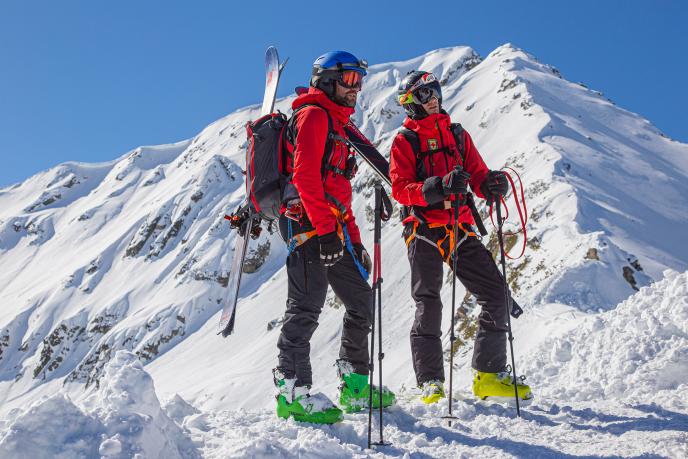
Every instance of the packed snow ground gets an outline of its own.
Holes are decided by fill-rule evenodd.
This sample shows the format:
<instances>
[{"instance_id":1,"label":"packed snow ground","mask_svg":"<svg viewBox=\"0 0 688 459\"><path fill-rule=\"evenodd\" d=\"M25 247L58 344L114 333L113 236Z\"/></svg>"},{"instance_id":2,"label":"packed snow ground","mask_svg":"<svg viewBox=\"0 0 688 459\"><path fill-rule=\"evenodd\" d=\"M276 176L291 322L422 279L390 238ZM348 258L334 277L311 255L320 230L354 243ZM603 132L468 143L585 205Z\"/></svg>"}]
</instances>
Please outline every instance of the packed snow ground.
<instances>
[{"instance_id":1,"label":"packed snow ground","mask_svg":"<svg viewBox=\"0 0 688 459\"><path fill-rule=\"evenodd\" d=\"M276 364L276 342L286 294L285 249L280 237L264 234L253 247L257 270L244 276L235 334L224 340L215 335L235 239L223 217L243 200L244 123L257 117L257 105L239 110L215 122L192 139L168 145L140 147L110 162L97 164L65 163L0 191L0 457L129 457L134 454L150 457L313 455L366 456L364 416L353 416L334 427L298 426L274 418L271 370ZM442 80L445 109L469 131L490 168L515 167L523 177L530 214L526 257L508 263L510 285L526 313L514 323L517 369L528 376L537 397L519 421L508 408L482 405L466 398L470 387L471 340L456 353L457 423L451 430L435 419L443 407L424 408L411 401L413 382L408 335L414 314L400 224L395 217L383 227L385 382L403 398L389 413L388 438L395 444L383 454L456 457L461 452L491 456L640 455L686 457L686 275L688 247L684 242L688 211L688 146L667 138L646 119L617 107L599 92L565 80L554 68L507 44L482 59L468 47L443 48L406 61L371 66L354 120L385 155L404 115L393 96L399 80L413 67L432 71ZM334 397L338 383L333 365L339 343L343 309L330 294L312 342L315 389ZM354 209L366 245L372 248L370 212L372 174L363 166L354 180ZM445 282L443 330L448 330L451 292ZM279 100L276 107L288 113L292 97Z\"/></svg>"},{"instance_id":2,"label":"packed snow ground","mask_svg":"<svg viewBox=\"0 0 688 459\"><path fill-rule=\"evenodd\" d=\"M645 288L612 311L588 318L559 338L540 344L528 370L537 397L522 409L522 418L516 418L513 405L480 402L458 389L452 413L458 418L451 427L441 417L449 414L446 402L430 407L420 403L414 390L399 391L399 403L384 412L384 440L392 444L367 450L367 413L347 415L342 423L330 427L279 420L271 409L200 411L176 395L161 407L151 379L133 354L120 350L106 367L102 385L73 402L64 391L11 414L5 426L0 428L0 454L4 457L51 458L93 457L120 458L135 456L168 458L285 457L339 458L344 457L636 457L684 457L688 456L688 359L688 273L666 272L666 279ZM379 425L375 416L373 441L379 440Z\"/></svg>"},{"instance_id":3,"label":"packed snow ground","mask_svg":"<svg viewBox=\"0 0 688 459\"><path fill-rule=\"evenodd\" d=\"M182 428L163 411L158 400L151 377L143 368L136 356L126 351L119 351L104 370L107 377L100 387L79 395L80 401L72 400L66 392L62 391L55 395L41 399L24 410L16 409L10 413L8 421L0 434L0 457L17 458L72 458L109 457L128 458L132 457L151 458L186 458L199 457L196 446L192 443ZM170 410L172 416L179 411Z\"/></svg>"}]
</instances>

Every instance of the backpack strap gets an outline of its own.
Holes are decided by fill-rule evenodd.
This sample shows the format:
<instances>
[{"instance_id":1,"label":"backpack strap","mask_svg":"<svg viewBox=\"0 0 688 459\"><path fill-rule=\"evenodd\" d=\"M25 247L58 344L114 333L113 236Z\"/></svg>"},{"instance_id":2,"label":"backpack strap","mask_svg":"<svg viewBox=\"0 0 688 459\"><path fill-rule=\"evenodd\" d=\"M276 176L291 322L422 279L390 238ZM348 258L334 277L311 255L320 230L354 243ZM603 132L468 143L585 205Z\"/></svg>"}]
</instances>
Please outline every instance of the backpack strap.
<instances>
[{"instance_id":1,"label":"backpack strap","mask_svg":"<svg viewBox=\"0 0 688 459\"><path fill-rule=\"evenodd\" d=\"M325 144L323 157L321 165L321 174L324 178L325 172L328 168L333 152L333 141L330 134L334 132L332 119L328 111L320 105L316 104L305 104L294 110L288 122L286 133L287 139L295 148L296 144L297 129L296 128L296 116L304 108L313 106L319 108L324 111L327 116L328 122L328 130L327 139ZM286 148L285 151L286 156Z\"/></svg>"},{"instance_id":2,"label":"backpack strap","mask_svg":"<svg viewBox=\"0 0 688 459\"><path fill-rule=\"evenodd\" d=\"M402 127L399 131L410 145L416 158L416 174L418 178L427 178L428 174L421 156L422 155L419 136L416 132L404 127Z\"/></svg>"},{"instance_id":3,"label":"backpack strap","mask_svg":"<svg viewBox=\"0 0 688 459\"><path fill-rule=\"evenodd\" d=\"M399 131L404 137L411 146L415 154L419 154L421 149L420 146L420 142L418 134L416 132L404 127L402 127Z\"/></svg>"},{"instance_id":4,"label":"backpack strap","mask_svg":"<svg viewBox=\"0 0 688 459\"><path fill-rule=\"evenodd\" d=\"M420 140L418 135L416 132L404 127L402 127L399 131L410 145L416 159L416 176L419 178L426 178L428 175L423 161L418 157L421 153ZM402 212L402 220L406 218L407 215L411 215L422 224L426 224L427 223L419 206L404 206Z\"/></svg>"},{"instance_id":5,"label":"backpack strap","mask_svg":"<svg viewBox=\"0 0 688 459\"><path fill-rule=\"evenodd\" d=\"M451 123L451 129L454 136L459 153L463 164L465 164L465 159L466 155L464 137L464 128L458 123ZM466 197L466 204L469 208L471 212L477 227L481 236L485 236L488 234L474 201L472 193L468 193Z\"/></svg>"}]
</instances>

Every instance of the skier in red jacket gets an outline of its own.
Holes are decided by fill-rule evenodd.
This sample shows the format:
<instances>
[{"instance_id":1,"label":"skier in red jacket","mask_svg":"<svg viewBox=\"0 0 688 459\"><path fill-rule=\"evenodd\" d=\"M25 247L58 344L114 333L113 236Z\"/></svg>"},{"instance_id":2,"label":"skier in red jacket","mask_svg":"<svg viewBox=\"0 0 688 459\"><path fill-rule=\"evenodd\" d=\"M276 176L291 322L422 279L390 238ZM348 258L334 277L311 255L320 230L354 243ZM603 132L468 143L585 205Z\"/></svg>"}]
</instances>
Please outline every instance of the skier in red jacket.
<instances>
[{"instance_id":1,"label":"skier in red jacket","mask_svg":"<svg viewBox=\"0 0 688 459\"><path fill-rule=\"evenodd\" d=\"M468 185L481 199L496 200L508 192L508 183L503 171L489 171L468 133L458 125L452 125L450 117L441 107L442 97L440 84L432 73L412 70L401 82L398 92L399 102L407 113L403 128L393 141L390 160L390 171L393 197L405 207L403 235L408 248L408 257L411 267L411 287L416 306L416 316L411 332L412 357L417 382L422 391L421 399L426 403L434 403L445 396L443 387L444 375L441 335L441 304L440 294L443 278L443 261L452 267L452 246L457 260L457 277L476 298L482 309L479 317L472 364L474 371L473 392L480 397L514 397L514 389L507 365L506 342L507 321L503 279L488 250L481 244L471 226L475 223L470 209L464 205L459 212L459 234L453 235L452 201L468 192ZM518 384L519 398L531 398L530 388L524 384Z\"/></svg>"},{"instance_id":2,"label":"skier in red jacket","mask_svg":"<svg viewBox=\"0 0 688 459\"><path fill-rule=\"evenodd\" d=\"M284 212L280 219L280 230L289 248L287 263L288 283L287 309L278 342L279 354L274 379L279 391L277 398L277 414L281 417L316 423L333 423L342 420L342 412L322 393L311 394L312 374L310 359L310 339L318 324L317 320L324 304L329 284L345 307L339 358L336 362L340 379L339 403L348 413L368 408L368 395L371 387L368 383L368 340L372 310L372 291L366 280L372 264L361 240L351 207L352 191L350 181L356 170L355 158L345 143L329 138L332 133L345 137L344 126L350 122L368 64L345 51L334 51L320 57L314 62L309 91L298 96L292 105L294 111L287 134L294 147L287 159L287 170L292 176L283 193ZM394 394L383 387L382 406L390 406L394 401ZM380 392L373 387L373 405L379 406Z\"/></svg>"}]
</instances>

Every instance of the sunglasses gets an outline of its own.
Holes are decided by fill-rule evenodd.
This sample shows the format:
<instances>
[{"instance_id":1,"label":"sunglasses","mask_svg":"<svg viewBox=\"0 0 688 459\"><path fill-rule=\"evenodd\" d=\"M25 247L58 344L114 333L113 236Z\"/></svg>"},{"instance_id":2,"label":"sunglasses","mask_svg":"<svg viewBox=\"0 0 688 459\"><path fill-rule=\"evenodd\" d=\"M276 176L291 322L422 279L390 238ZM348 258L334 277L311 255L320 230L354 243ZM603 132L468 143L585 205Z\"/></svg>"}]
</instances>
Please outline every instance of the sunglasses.
<instances>
[{"instance_id":1,"label":"sunglasses","mask_svg":"<svg viewBox=\"0 0 688 459\"><path fill-rule=\"evenodd\" d=\"M340 85L348 89L362 89L362 83L363 75L357 71L353 70L347 70L340 73L339 79L337 80Z\"/></svg>"}]
</instances>

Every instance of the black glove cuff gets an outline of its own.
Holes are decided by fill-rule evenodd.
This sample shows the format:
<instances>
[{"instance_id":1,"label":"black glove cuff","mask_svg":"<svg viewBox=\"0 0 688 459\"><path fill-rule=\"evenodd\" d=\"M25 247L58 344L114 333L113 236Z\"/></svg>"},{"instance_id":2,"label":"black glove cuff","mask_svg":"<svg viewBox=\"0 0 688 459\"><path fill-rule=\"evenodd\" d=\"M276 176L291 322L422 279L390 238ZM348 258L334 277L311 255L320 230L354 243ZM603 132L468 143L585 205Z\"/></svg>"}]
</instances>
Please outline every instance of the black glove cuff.
<instances>
[{"instance_id":1,"label":"black glove cuff","mask_svg":"<svg viewBox=\"0 0 688 459\"><path fill-rule=\"evenodd\" d=\"M442 182L442 178L438 176L434 176L426 179L423 184L422 189L422 193L425 200L429 205L435 204L440 202L444 200L445 196Z\"/></svg>"},{"instance_id":2,"label":"black glove cuff","mask_svg":"<svg viewBox=\"0 0 688 459\"><path fill-rule=\"evenodd\" d=\"M331 232L321 236L318 238L321 246L325 246L328 247L337 244L341 245L341 240L337 232Z\"/></svg>"}]
</instances>

